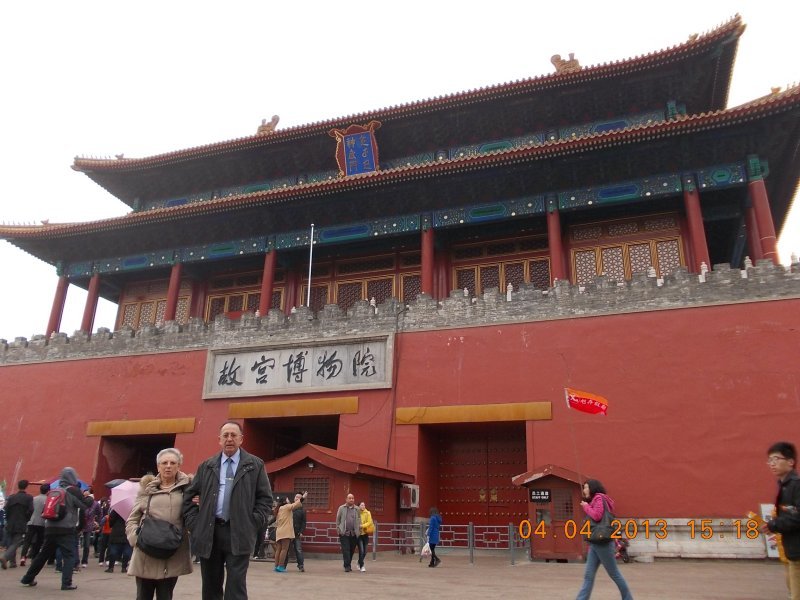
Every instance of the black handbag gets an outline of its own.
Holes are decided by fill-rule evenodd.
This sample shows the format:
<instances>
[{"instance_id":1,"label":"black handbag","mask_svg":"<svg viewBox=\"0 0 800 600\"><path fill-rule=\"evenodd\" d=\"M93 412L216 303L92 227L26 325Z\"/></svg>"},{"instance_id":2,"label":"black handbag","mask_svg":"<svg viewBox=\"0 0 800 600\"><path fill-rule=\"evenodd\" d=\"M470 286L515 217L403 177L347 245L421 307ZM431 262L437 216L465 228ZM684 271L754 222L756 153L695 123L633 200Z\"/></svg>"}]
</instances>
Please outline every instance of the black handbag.
<instances>
[{"instance_id":1,"label":"black handbag","mask_svg":"<svg viewBox=\"0 0 800 600\"><path fill-rule=\"evenodd\" d=\"M602 504L603 502L604 511L600 521L596 522L592 521L590 531L589 542L595 544L606 543L610 541L614 529L612 525L612 516L608 509L605 500L601 498Z\"/></svg>"},{"instance_id":2,"label":"black handbag","mask_svg":"<svg viewBox=\"0 0 800 600\"><path fill-rule=\"evenodd\" d=\"M137 529L137 547L148 556L161 559L166 559L174 555L182 543L183 535L182 529L165 520L150 517L150 505L152 495L148 499L147 508L142 521Z\"/></svg>"}]
</instances>

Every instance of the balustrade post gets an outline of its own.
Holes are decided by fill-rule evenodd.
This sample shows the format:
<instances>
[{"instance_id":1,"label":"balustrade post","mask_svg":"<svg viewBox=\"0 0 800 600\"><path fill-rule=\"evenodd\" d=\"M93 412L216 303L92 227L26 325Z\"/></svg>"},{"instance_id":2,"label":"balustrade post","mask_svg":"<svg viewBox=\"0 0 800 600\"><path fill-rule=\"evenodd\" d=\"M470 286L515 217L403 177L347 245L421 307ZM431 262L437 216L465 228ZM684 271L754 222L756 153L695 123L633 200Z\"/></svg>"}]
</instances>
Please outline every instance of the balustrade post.
<instances>
[{"instance_id":1,"label":"balustrade post","mask_svg":"<svg viewBox=\"0 0 800 600\"><path fill-rule=\"evenodd\" d=\"M474 526L472 522L468 522L468 538L469 554L469 558L470 564L474 564Z\"/></svg>"}]
</instances>

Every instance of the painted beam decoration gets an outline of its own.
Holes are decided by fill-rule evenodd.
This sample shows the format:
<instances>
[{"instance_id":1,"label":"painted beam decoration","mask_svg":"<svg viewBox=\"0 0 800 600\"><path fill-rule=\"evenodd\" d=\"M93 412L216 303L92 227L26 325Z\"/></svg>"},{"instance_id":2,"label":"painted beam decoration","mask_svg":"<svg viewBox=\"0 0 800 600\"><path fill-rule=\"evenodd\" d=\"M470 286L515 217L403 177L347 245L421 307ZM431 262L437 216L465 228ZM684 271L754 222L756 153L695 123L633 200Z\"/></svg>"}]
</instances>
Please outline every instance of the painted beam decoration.
<instances>
[{"instance_id":1,"label":"painted beam decoration","mask_svg":"<svg viewBox=\"0 0 800 600\"><path fill-rule=\"evenodd\" d=\"M345 129L332 129L329 133L337 142L335 154L340 176L347 176L373 172L379 170L379 159L377 142L374 133L382 124L374 120L365 125L352 124Z\"/></svg>"},{"instance_id":2,"label":"painted beam decoration","mask_svg":"<svg viewBox=\"0 0 800 600\"><path fill-rule=\"evenodd\" d=\"M351 389L391 388L393 337L389 335L366 338L343 338L318 342L287 344L263 347L209 350L202 398L207 399L331 391Z\"/></svg>"}]
</instances>

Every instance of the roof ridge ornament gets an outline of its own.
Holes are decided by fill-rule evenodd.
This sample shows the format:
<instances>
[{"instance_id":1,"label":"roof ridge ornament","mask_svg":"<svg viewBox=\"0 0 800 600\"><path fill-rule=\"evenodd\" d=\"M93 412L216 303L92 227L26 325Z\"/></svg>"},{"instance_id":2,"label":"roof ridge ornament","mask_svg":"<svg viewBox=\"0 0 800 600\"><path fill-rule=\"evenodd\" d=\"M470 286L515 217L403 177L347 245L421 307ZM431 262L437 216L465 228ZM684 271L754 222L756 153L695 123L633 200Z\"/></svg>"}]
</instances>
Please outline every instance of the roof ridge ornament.
<instances>
[{"instance_id":1,"label":"roof ridge ornament","mask_svg":"<svg viewBox=\"0 0 800 600\"><path fill-rule=\"evenodd\" d=\"M579 71L582 69L578 60L574 58L574 53L569 53L569 59L562 59L560 54L556 54L551 57L551 63L555 66L557 74L566 73L571 73Z\"/></svg>"},{"instance_id":2,"label":"roof ridge ornament","mask_svg":"<svg viewBox=\"0 0 800 600\"><path fill-rule=\"evenodd\" d=\"M273 115L270 121L267 122L266 118L262 119L261 125L258 127L256 135L268 135L274 133L280 118L278 115Z\"/></svg>"}]
</instances>

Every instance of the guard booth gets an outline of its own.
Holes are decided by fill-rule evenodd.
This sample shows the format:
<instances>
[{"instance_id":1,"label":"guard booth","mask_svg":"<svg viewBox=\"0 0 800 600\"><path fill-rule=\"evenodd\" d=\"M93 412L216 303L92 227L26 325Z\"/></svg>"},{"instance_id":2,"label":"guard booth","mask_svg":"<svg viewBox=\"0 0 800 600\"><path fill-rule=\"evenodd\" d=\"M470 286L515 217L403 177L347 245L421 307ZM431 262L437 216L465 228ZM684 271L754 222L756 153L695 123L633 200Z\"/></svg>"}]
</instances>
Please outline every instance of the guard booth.
<instances>
[{"instance_id":1,"label":"guard booth","mask_svg":"<svg viewBox=\"0 0 800 600\"><path fill-rule=\"evenodd\" d=\"M530 528L523 522L520 533L524 536L530 535L531 558L539 560L584 560L586 553L585 536L581 535L580 531L585 519L585 515L580 505L582 498L582 483L587 479L583 475L555 465L547 464L512 478L514 484L528 489L528 509Z\"/></svg>"}]
</instances>

